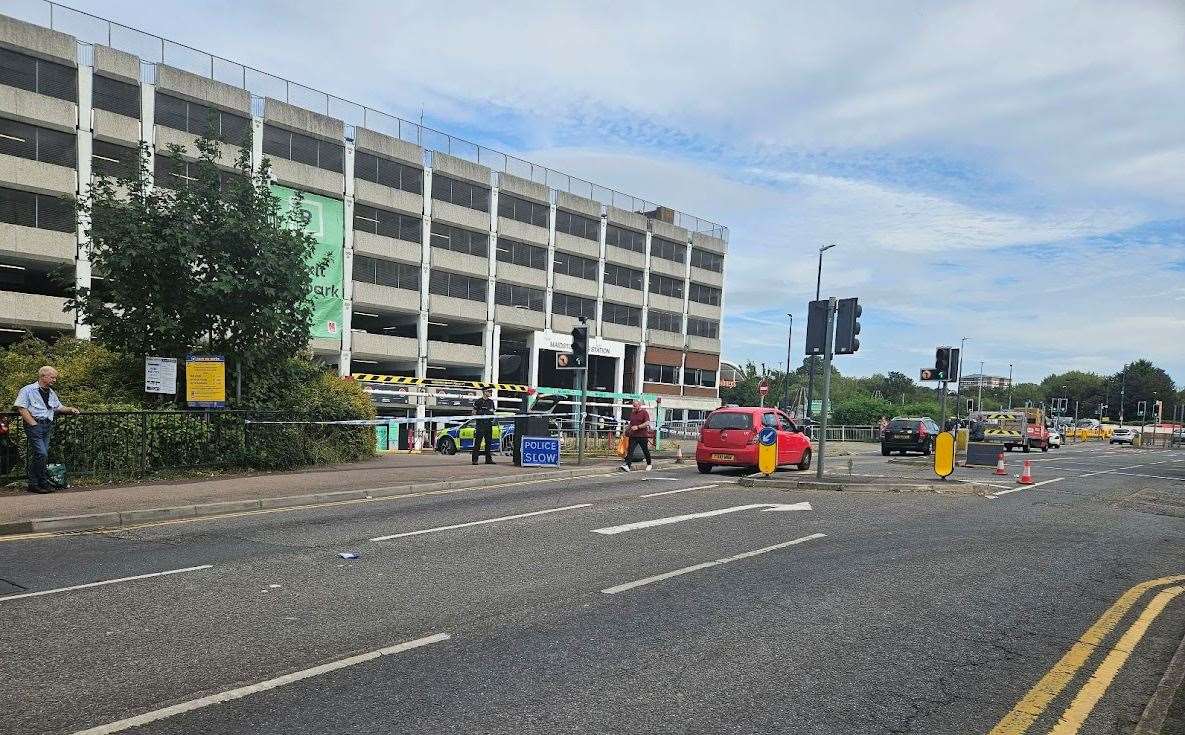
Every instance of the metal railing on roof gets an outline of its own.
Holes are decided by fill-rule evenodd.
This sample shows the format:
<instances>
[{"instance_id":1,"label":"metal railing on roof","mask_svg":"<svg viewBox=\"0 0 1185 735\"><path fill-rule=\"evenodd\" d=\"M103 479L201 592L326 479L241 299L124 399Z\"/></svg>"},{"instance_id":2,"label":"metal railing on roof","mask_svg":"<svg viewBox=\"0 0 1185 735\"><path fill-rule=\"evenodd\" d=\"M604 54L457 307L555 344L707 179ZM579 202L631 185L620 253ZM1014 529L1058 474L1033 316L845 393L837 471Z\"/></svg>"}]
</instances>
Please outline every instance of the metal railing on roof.
<instances>
[{"instance_id":1,"label":"metal railing on roof","mask_svg":"<svg viewBox=\"0 0 1185 735\"><path fill-rule=\"evenodd\" d=\"M25 19L74 36L81 44L99 44L134 54L149 65L161 63L246 90L256 97L269 97L340 119L349 126L367 128L433 151L447 154L545 185L552 189L584 197L625 210L646 213L659 209L657 204L451 135L253 68L168 39L48 0L25 0L10 12L23 12ZM706 234L728 241L728 227L676 210L673 223L692 232ZM80 62L85 63L90 49L80 54ZM147 72L154 73L154 65Z\"/></svg>"}]
</instances>

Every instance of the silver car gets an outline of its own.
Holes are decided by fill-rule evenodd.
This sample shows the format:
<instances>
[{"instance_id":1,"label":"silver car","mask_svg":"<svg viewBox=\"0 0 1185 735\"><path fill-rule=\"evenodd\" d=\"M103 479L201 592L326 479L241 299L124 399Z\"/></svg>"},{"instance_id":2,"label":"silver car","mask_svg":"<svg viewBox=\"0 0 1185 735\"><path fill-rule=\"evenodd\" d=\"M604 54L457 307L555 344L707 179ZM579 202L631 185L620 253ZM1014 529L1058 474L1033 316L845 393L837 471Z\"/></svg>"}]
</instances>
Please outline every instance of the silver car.
<instances>
[{"instance_id":1,"label":"silver car","mask_svg":"<svg viewBox=\"0 0 1185 735\"><path fill-rule=\"evenodd\" d=\"M1113 430L1110 439L1110 444L1132 444L1137 434L1136 429L1125 427L1118 427Z\"/></svg>"}]
</instances>

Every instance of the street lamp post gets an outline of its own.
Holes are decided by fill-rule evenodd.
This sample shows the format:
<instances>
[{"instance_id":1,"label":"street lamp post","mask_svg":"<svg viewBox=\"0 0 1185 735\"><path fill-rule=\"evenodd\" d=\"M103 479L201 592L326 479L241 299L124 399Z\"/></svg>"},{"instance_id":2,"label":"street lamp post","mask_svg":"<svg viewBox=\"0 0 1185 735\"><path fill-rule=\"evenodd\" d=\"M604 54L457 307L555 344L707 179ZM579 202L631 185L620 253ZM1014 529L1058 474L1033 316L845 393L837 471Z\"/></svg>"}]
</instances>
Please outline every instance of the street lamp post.
<instances>
[{"instance_id":1,"label":"street lamp post","mask_svg":"<svg viewBox=\"0 0 1185 735\"><path fill-rule=\"evenodd\" d=\"M790 371L792 343L793 321L793 313L787 313L789 320L789 324L787 348L786 368L784 376L785 386L784 394L786 409L792 413L792 409L790 405L790 379L789 377Z\"/></svg>"},{"instance_id":2,"label":"street lamp post","mask_svg":"<svg viewBox=\"0 0 1185 735\"><path fill-rule=\"evenodd\" d=\"M819 248L818 255L818 261L816 291L815 301L820 300L821 288L821 271L823 259L823 253L837 246L837 244L833 243ZM808 369L808 381L807 396L806 417L809 418L813 396L814 365L815 361L811 360Z\"/></svg>"},{"instance_id":3,"label":"street lamp post","mask_svg":"<svg viewBox=\"0 0 1185 735\"><path fill-rule=\"evenodd\" d=\"M1009 374L1008 397L1008 409L1011 410L1012 408L1012 394L1013 372L1013 365L1011 362L1009 365Z\"/></svg>"},{"instance_id":4,"label":"street lamp post","mask_svg":"<svg viewBox=\"0 0 1185 735\"><path fill-rule=\"evenodd\" d=\"M1119 408L1119 423L1121 427L1124 422L1125 387L1127 365L1125 362L1121 375L1120 405Z\"/></svg>"},{"instance_id":5,"label":"street lamp post","mask_svg":"<svg viewBox=\"0 0 1185 735\"><path fill-rule=\"evenodd\" d=\"M978 382L978 389L976 405L977 410L982 411L982 390L984 378L984 361L981 360L981 367Z\"/></svg>"}]
</instances>

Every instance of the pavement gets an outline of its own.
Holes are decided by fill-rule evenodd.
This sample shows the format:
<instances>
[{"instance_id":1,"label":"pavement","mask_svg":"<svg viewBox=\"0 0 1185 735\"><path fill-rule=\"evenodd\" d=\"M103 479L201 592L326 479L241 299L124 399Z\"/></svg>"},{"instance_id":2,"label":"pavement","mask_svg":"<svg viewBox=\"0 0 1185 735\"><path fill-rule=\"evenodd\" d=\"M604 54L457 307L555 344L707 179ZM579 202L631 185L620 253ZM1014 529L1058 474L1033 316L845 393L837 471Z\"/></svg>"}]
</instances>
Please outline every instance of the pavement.
<instances>
[{"instance_id":1,"label":"pavement","mask_svg":"<svg viewBox=\"0 0 1185 735\"><path fill-rule=\"evenodd\" d=\"M17 487L0 490L0 525L37 518L138 510L198 504L274 498L437 482L443 483L485 477L493 479L527 476L543 476L556 471L549 468L515 467L508 456L497 456L493 466L480 463L475 469L468 455L445 456L429 452L418 454L390 454L367 461L342 465L328 465L291 472L223 476L212 479L194 479L107 486L80 486L46 495L33 494ZM615 466L621 460L601 458L587 460L588 466Z\"/></svg>"},{"instance_id":2,"label":"pavement","mask_svg":"<svg viewBox=\"0 0 1185 735\"><path fill-rule=\"evenodd\" d=\"M235 516L152 523L112 531L0 538L0 715L4 733L572 733L986 733L1058 732L1097 735L1133 732L1185 633L1185 452L1082 445L1032 457L1038 486L1021 486L986 469L956 472L999 485L991 495L790 491L740 487L736 470L700 475L694 465L513 484L492 481L486 486ZM881 457L855 458L870 473L889 466ZM1172 718L1160 732L1183 732Z\"/></svg>"}]
</instances>

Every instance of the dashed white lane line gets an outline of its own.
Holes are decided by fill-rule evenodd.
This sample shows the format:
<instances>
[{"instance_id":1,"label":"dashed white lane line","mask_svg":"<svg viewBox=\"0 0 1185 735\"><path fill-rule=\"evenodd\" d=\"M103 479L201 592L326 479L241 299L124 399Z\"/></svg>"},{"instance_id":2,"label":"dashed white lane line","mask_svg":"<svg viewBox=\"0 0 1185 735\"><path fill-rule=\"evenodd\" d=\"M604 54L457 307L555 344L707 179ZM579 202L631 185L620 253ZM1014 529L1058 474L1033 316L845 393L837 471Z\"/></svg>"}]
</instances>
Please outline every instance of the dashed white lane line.
<instances>
[{"instance_id":1,"label":"dashed white lane line","mask_svg":"<svg viewBox=\"0 0 1185 735\"><path fill-rule=\"evenodd\" d=\"M1079 477L1082 478L1090 477L1102 474L1109 474L1118 472L1122 470L1133 469L1145 466L1143 463L1134 465L1099 471L1085 474Z\"/></svg>"},{"instance_id":2,"label":"dashed white lane line","mask_svg":"<svg viewBox=\"0 0 1185 735\"><path fill-rule=\"evenodd\" d=\"M626 583L601 590L604 594L616 594L657 582L709 568L749 558L812 540L827 537L822 533L817 533L808 536L724 558L687 567L662 574Z\"/></svg>"},{"instance_id":3,"label":"dashed white lane line","mask_svg":"<svg viewBox=\"0 0 1185 735\"><path fill-rule=\"evenodd\" d=\"M450 639L450 634L440 633L361 654L257 683L192 700L74 733L74 735L107 735L137 727L215 704L219 704L355 665Z\"/></svg>"},{"instance_id":4,"label":"dashed white lane line","mask_svg":"<svg viewBox=\"0 0 1185 735\"><path fill-rule=\"evenodd\" d=\"M36 597L64 592L91 588L125 582L212 568L213 565L208 564L183 568L150 573L88 583L66 587L0 597L0 603L19 599Z\"/></svg>"},{"instance_id":5,"label":"dashed white lane line","mask_svg":"<svg viewBox=\"0 0 1185 735\"><path fill-rule=\"evenodd\" d=\"M1175 481L1180 481L1184 478L1177 476L1179 477L1163 476L1148 474L1124 472L1115 472L1112 474L1134 477L1152 479L1157 479Z\"/></svg>"},{"instance_id":6,"label":"dashed white lane line","mask_svg":"<svg viewBox=\"0 0 1185 735\"><path fill-rule=\"evenodd\" d=\"M517 519L589 507L592 503L586 503L557 508L480 520L471 522L431 528L371 538L370 540L375 542L458 529Z\"/></svg>"},{"instance_id":7,"label":"dashed white lane line","mask_svg":"<svg viewBox=\"0 0 1185 735\"><path fill-rule=\"evenodd\" d=\"M712 488L717 486L717 484L707 484L709 485L704 485L687 488L666 491L641 495L639 497L644 498L655 497L673 494L681 493Z\"/></svg>"},{"instance_id":8,"label":"dashed white lane line","mask_svg":"<svg viewBox=\"0 0 1185 735\"><path fill-rule=\"evenodd\" d=\"M992 498L1002 496L1023 490L1053 483L1067 479L1063 477L1059 477L1027 485L1022 485L990 494L985 497Z\"/></svg>"}]
</instances>

